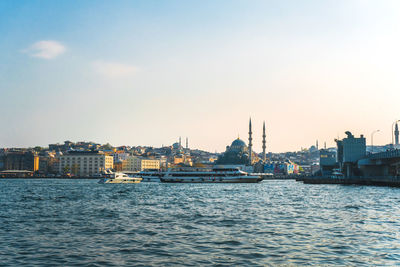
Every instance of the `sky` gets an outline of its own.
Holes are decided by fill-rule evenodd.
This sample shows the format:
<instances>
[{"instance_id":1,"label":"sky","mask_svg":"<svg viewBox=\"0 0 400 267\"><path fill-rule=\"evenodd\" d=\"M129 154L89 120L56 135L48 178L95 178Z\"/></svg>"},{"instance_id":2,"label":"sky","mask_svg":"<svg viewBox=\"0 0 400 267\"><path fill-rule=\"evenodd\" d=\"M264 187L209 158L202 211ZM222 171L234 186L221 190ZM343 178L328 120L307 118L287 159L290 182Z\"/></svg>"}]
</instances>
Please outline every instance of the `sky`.
<instances>
[{"instance_id":1,"label":"sky","mask_svg":"<svg viewBox=\"0 0 400 267\"><path fill-rule=\"evenodd\" d=\"M0 124L0 147L19 147L42 146L67 140L76 141L91 141L116 145L141 145L154 146L169 145L188 136L190 148L221 152L238 136L247 142L248 120L252 117L254 150L261 151L262 122L267 124L267 152L296 151L314 144L318 140L320 145L335 146L334 138L343 138L347 130L356 135L364 134L370 146L372 131L380 129L374 136L374 145L390 144L392 123L400 117L399 101L400 97L400 1L336 0L329 1L265 0L140 1L2 0L0 4Z\"/></svg>"}]
</instances>

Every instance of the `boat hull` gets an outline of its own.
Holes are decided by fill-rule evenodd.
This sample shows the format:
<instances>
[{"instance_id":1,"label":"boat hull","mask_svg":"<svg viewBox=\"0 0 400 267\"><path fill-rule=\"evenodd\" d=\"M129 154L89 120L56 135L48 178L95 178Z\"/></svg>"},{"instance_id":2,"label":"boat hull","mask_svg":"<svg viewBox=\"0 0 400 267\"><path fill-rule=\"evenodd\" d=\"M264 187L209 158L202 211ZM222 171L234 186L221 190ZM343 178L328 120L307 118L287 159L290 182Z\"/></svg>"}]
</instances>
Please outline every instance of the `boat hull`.
<instances>
[{"instance_id":1,"label":"boat hull","mask_svg":"<svg viewBox=\"0 0 400 267\"><path fill-rule=\"evenodd\" d=\"M141 182L143 180L140 178L136 178L138 179L103 179L99 181L99 183L104 184L136 184Z\"/></svg>"},{"instance_id":2,"label":"boat hull","mask_svg":"<svg viewBox=\"0 0 400 267\"><path fill-rule=\"evenodd\" d=\"M141 181L144 182L159 182L157 183L161 182L160 179L160 177L150 176L141 176L143 180Z\"/></svg>"},{"instance_id":3,"label":"boat hull","mask_svg":"<svg viewBox=\"0 0 400 267\"><path fill-rule=\"evenodd\" d=\"M136 184L141 182L140 180L130 181L132 180L128 181L125 181L117 179L112 179L114 180L109 180L104 183L108 184L106 183L115 184L123 184L121 183L128 184Z\"/></svg>"},{"instance_id":4,"label":"boat hull","mask_svg":"<svg viewBox=\"0 0 400 267\"><path fill-rule=\"evenodd\" d=\"M166 183L256 183L260 182L264 179L258 176L249 176L245 177L241 176L243 177L216 178L212 177L205 177L207 178L201 177L168 177L160 178L161 182Z\"/></svg>"}]
</instances>

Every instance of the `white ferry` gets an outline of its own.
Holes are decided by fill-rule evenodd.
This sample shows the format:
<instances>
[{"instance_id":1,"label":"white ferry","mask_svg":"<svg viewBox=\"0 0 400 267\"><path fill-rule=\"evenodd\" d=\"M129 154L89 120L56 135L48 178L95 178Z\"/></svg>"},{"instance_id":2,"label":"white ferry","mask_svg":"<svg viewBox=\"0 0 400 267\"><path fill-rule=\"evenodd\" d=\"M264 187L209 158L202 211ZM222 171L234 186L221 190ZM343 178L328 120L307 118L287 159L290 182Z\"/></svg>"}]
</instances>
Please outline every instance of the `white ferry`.
<instances>
[{"instance_id":1,"label":"white ferry","mask_svg":"<svg viewBox=\"0 0 400 267\"><path fill-rule=\"evenodd\" d=\"M249 174L236 168L215 168L211 170L210 169L188 168L183 168L179 169L172 169L168 170L164 176L160 177L161 182L166 183L258 183L264 179L259 175L255 175Z\"/></svg>"},{"instance_id":2,"label":"white ferry","mask_svg":"<svg viewBox=\"0 0 400 267\"><path fill-rule=\"evenodd\" d=\"M165 172L163 172L159 170L154 170L148 169L150 170L145 170L138 173L137 175L143 179L142 182L161 182L160 179L161 177L165 175Z\"/></svg>"},{"instance_id":3,"label":"white ferry","mask_svg":"<svg viewBox=\"0 0 400 267\"><path fill-rule=\"evenodd\" d=\"M142 180L142 178L138 177L131 177L124 173L118 172L108 175L110 176L108 177L103 178L98 182L103 184L106 183L140 183Z\"/></svg>"}]
</instances>

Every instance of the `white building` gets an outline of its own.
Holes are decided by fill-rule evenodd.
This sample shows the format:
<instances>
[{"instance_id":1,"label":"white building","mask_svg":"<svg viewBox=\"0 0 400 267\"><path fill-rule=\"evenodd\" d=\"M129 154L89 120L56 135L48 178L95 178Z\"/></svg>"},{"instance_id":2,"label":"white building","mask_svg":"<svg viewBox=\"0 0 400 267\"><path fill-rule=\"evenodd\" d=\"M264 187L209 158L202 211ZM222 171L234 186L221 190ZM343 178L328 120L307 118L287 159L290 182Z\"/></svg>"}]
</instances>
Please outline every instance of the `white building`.
<instances>
[{"instance_id":1,"label":"white building","mask_svg":"<svg viewBox=\"0 0 400 267\"><path fill-rule=\"evenodd\" d=\"M160 160L156 159L148 159L135 156L129 156L122 164L122 170L125 171L141 171L151 169L159 169L160 167Z\"/></svg>"},{"instance_id":2,"label":"white building","mask_svg":"<svg viewBox=\"0 0 400 267\"><path fill-rule=\"evenodd\" d=\"M71 174L83 176L97 174L99 174L106 170L113 169L113 157L105 154L101 152L83 151L70 151L69 153L60 156L59 173L70 172Z\"/></svg>"},{"instance_id":3,"label":"white building","mask_svg":"<svg viewBox=\"0 0 400 267\"><path fill-rule=\"evenodd\" d=\"M113 154L113 158L114 162L123 161L127 159L130 155L131 154L124 152L126 153L115 153Z\"/></svg>"}]
</instances>

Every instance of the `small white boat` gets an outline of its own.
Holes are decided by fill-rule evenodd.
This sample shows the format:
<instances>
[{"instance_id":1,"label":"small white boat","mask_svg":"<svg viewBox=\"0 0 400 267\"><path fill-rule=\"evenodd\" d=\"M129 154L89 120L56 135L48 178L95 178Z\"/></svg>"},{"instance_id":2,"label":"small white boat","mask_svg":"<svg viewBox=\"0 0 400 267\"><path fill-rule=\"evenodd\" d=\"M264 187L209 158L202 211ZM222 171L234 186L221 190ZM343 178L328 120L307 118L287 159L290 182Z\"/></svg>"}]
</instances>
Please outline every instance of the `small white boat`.
<instances>
[{"instance_id":1,"label":"small white boat","mask_svg":"<svg viewBox=\"0 0 400 267\"><path fill-rule=\"evenodd\" d=\"M331 178L338 179L343 179L344 177L343 173L342 173L338 170L334 170L331 175Z\"/></svg>"},{"instance_id":2,"label":"small white boat","mask_svg":"<svg viewBox=\"0 0 400 267\"><path fill-rule=\"evenodd\" d=\"M103 178L98 182L103 184L106 183L140 183L142 180L142 178L138 177L129 177L127 174L119 172L115 172L117 173L113 173L108 177Z\"/></svg>"}]
</instances>

